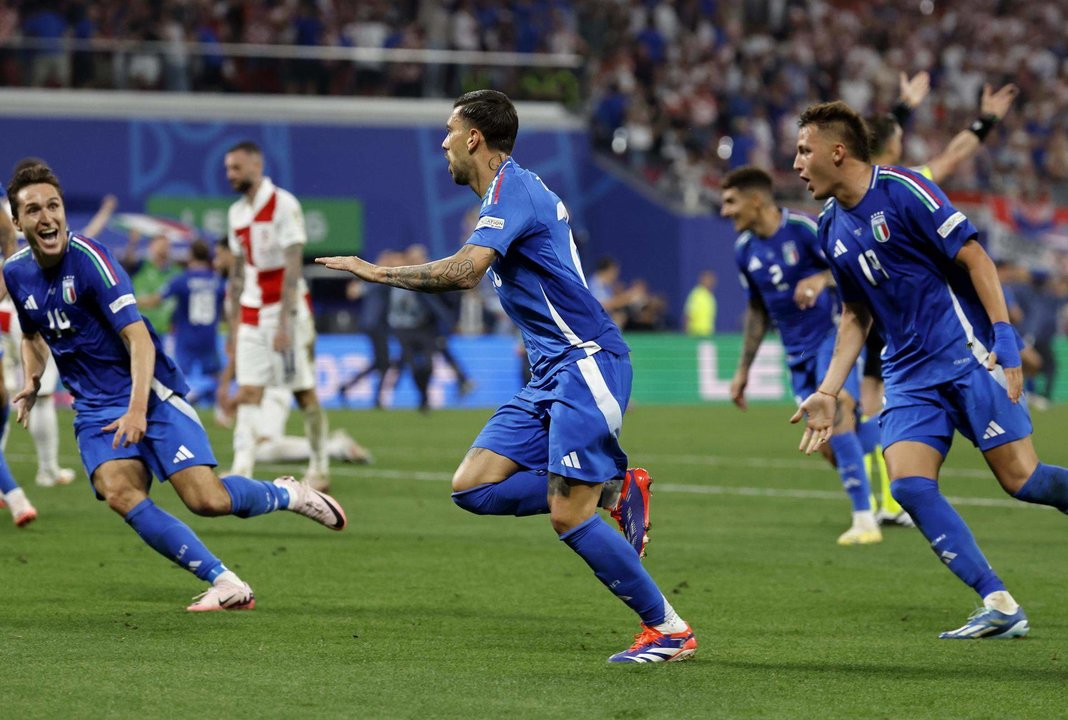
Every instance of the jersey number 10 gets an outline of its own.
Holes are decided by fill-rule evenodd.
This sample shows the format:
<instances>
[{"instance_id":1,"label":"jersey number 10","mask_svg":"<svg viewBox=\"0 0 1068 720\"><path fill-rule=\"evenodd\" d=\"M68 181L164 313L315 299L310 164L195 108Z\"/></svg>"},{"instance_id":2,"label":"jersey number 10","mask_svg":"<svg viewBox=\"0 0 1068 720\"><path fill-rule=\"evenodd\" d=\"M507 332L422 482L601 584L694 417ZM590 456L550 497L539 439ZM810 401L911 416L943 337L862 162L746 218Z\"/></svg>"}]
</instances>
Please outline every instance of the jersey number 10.
<instances>
[{"instance_id":1,"label":"jersey number 10","mask_svg":"<svg viewBox=\"0 0 1068 720\"><path fill-rule=\"evenodd\" d=\"M884 280L889 279L889 275L880 262L874 249L870 249L857 256L862 271L869 282L873 287L877 286Z\"/></svg>"}]
</instances>

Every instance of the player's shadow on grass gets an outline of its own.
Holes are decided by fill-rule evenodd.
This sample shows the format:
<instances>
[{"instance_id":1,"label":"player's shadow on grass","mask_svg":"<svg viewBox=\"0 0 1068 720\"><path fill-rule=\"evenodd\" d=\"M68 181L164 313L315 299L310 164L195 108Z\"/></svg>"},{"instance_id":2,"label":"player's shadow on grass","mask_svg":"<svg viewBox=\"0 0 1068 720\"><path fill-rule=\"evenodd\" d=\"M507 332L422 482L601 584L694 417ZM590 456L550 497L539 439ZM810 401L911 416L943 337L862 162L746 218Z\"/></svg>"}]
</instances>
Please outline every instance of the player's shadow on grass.
<instances>
[{"instance_id":1,"label":"player's shadow on grass","mask_svg":"<svg viewBox=\"0 0 1068 720\"><path fill-rule=\"evenodd\" d=\"M716 664L745 670L776 671L790 673L855 675L869 677L891 677L898 680L988 680L999 683L1008 681L1019 682L1051 682L1068 683L1068 668L1036 668L1032 666L1013 668L1006 665L1012 658L1003 658L1003 663L996 667L984 668L970 665L963 667L937 666L929 664L910 666L895 664L872 664L817 662L758 662L715 659Z\"/></svg>"}]
</instances>

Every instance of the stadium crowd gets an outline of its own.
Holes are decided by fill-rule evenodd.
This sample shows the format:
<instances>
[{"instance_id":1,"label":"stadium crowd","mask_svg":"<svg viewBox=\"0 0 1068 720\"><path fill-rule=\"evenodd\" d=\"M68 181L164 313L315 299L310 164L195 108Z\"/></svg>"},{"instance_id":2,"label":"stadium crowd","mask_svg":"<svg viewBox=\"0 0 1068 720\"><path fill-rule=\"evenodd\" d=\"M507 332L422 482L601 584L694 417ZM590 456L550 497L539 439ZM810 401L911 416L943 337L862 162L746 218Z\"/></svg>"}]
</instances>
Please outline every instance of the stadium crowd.
<instances>
[{"instance_id":1,"label":"stadium crowd","mask_svg":"<svg viewBox=\"0 0 1068 720\"><path fill-rule=\"evenodd\" d=\"M989 150L953 176L951 186L1068 199L1068 129L1055 110L1068 102L1068 16L1062 3L979 0L968 4L776 0L722 4L713 0L525 1L504 4L475 0L430 0L343 2L336 0L162 0L150 3L91 2L87 0L6 0L0 3L0 73L4 84L218 91L451 96L470 87L493 84L520 98L587 102L596 141L604 149L622 156L630 167L695 209L716 196L719 178L730 169L749 163L782 172L790 167L797 112L814 97L840 97L863 113L887 112L897 98L899 73L931 72L932 94L916 112L906 135L905 160L921 163L975 118L982 83L1015 82L1022 92L1017 108L987 140ZM477 50L584 55L585 78L570 69L519 69L335 60L292 60L226 56L219 43L339 47ZM124 41L123 47L101 43L102 52L63 53L59 41L64 37L84 41Z\"/></svg>"}]
</instances>

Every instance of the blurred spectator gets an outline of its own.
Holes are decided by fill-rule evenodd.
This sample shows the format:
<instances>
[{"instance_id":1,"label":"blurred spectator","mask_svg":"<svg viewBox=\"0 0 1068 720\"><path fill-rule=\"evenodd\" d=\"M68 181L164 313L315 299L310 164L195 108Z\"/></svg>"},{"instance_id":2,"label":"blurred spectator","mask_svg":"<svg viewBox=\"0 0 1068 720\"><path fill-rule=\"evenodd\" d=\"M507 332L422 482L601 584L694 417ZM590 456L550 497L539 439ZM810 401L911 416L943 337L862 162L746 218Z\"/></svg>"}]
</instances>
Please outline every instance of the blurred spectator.
<instances>
[{"instance_id":1,"label":"blurred spectator","mask_svg":"<svg viewBox=\"0 0 1068 720\"><path fill-rule=\"evenodd\" d=\"M181 271L172 263L170 256L170 239L163 233L150 238L144 257L140 257L139 251L141 237L137 232L131 232L121 261L123 266L130 275L135 294L138 298L159 294L170 279ZM174 307L174 300L168 300L155 307L142 309L142 313L151 323L158 333L163 334L169 332L171 315Z\"/></svg>"},{"instance_id":2,"label":"blurred spectator","mask_svg":"<svg viewBox=\"0 0 1068 720\"><path fill-rule=\"evenodd\" d=\"M684 307L684 329L686 334L695 337L709 337L714 335L717 305L714 293L717 278L713 271L706 269L700 273L697 283L687 296Z\"/></svg>"},{"instance_id":3,"label":"blurred spectator","mask_svg":"<svg viewBox=\"0 0 1068 720\"><path fill-rule=\"evenodd\" d=\"M623 309L624 315L624 321L620 328L629 331L657 331L665 329L665 315L667 307L666 299L661 295L650 291L646 280L640 278L633 281L627 289L616 296L625 302Z\"/></svg>"}]
</instances>

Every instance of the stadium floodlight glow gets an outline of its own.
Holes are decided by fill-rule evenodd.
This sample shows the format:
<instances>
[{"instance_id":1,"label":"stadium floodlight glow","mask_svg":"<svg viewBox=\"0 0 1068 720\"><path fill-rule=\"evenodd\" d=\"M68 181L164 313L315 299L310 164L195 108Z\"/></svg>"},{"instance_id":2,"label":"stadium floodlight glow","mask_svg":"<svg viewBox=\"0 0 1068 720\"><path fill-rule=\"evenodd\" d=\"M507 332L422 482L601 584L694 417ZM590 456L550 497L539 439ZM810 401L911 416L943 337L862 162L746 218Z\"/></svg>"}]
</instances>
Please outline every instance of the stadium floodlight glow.
<instances>
[{"instance_id":1,"label":"stadium floodlight glow","mask_svg":"<svg viewBox=\"0 0 1068 720\"><path fill-rule=\"evenodd\" d=\"M720 139L717 149L717 156L721 159L726 160L730 159L733 153L733 138L726 136Z\"/></svg>"}]
</instances>

